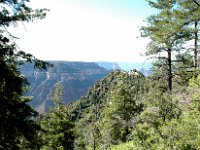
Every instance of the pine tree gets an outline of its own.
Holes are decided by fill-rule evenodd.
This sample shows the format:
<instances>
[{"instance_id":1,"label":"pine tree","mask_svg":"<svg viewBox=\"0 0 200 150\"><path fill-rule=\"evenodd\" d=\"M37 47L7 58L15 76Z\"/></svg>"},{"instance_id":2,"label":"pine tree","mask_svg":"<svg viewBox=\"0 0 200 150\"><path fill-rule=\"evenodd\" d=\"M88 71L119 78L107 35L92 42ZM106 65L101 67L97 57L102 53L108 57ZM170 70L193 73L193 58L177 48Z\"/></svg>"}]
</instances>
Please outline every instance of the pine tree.
<instances>
[{"instance_id":1,"label":"pine tree","mask_svg":"<svg viewBox=\"0 0 200 150\"><path fill-rule=\"evenodd\" d=\"M182 22L178 21L176 16L175 14L176 10L175 8L177 4L175 0L170 0L164 1L160 0L154 1L148 0L149 4L154 8L158 9L158 14L150 16L147 20L147 26L143 26L141 29L142 33L142 36L147 37L149 37L151 41L150 41L148 46L147 49L148 50L146 54L155 56L157 60L161 60L162 63L161 66L167 66L165 72L165 73L167 77L168 87L168 91L172 91L173 66L172 52L175 51L180 51L181 49L182 44L184 44L184 40L183 39L189 35L188 30L181 30L183 26Z\"/></svg>"},{"instance_id":2,"label":"pine tree","mask_svg":"<svg viewBox=\"0 0 200 150\"><path fill-rule=\"evenodd\" d=\"M121 142L124 142L131 139L131 131L135 126L137 122L137 117L143 110L143 102L142 95L144 92L143 84L145 79L144 78L140 73L135 70L134 71L127 73L121 73L118 78L118 82L111 88L110 94L108 99L109 103L107 107L104 111L105 112L102 123L102 142L103 140L107 147L108 146L113 144L117 144Z\"/></svg>"},{"instance_id":3,"label":"pine tree","mask_svg":"<svg viewBox=\"0 0 200 150\"><path fill-rule=\"evenodd\" d=\"M195 70L198 66L198 51L199 45L198 47L199 35L199 24L200 16L199 18L200 8L197 1L193 1L193 3L188 2L188 0L179 0L177 4L178 5L177 9L177 13L176 14L178 19L182 22L182 26L190 28L190 32L191 32L190 36L188 40L194 40L194 44L192 49L193 51L193 66Z\"/></svg>"},{"instance_id":4,"label":"pine tree","mask_svg":"<svg viewBox=\"0 0 200 150\"><path fill-rule=\"evenodd\" d=\"M0 3L1 10L0 8L0 104L0 149L26 149L27 147L30 149L39 149L39 144L37 140L37 133L40 129L40 126L33 119L37 116L37 112L27 104L31 99L23 96L25 90L28 85L26 78L22 75L19 69L20 65L26 62L35 63L35 66L41 68L45 68L47 64L37 59L30 54L18 50L16 44L12 41L15 37L5 29L12 24L16 24L20 21L32 21L35 19L40 19L44 18L46 14L45 14L44 10L34 10L26 6L26 2L29 0L23 0L19 1L13 0L2 0Z\"/></svg>"},{"instance_id":5,"label":"pine tree","mask_svg":"<svg viewBox=\"0 0 200 150\"><path fill-rule=\"evenodd\" d=\"M52 93L51 97L53 102L54 102L55 106L51 111L45 114L44 115L41 120L41 126L43 131L41 134L41 138L43 142L43 145L41 149L47 150L50 149L57 149L70 150L74 148L74 141L75 135L73 130L74 126L74 125L70 120L69 112L68 111L67 106L64 106L62 97L64 90L63 92L63 87L61 82L59 81L56 85Z\"/></svg>"}]
</instances>

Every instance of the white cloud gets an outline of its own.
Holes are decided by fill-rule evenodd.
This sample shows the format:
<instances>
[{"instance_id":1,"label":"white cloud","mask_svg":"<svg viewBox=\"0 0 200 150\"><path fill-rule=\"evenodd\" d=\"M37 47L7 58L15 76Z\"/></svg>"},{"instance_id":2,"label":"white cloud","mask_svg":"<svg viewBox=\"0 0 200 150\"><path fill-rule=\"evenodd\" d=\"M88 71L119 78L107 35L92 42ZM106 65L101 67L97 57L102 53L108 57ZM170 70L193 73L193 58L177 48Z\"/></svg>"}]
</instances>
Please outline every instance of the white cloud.
<instances>
[{"instance_id":1,"label":"white cloud","mask_svg":"<svg viewBox=\"0 0 200 150\"><path fill-rule=\"evenodd\" d=\"M34 7L44 7L52 9L48 14L46 20L38 21L33 24L25 24L26 28L26 31L22 25L16 28L10 29L14 34L20 38L17 42L21 48L33 54L41 59L50 60L67 60L90 61L140 61L145 60L138 54L145 49L146 41L140 38L136 38L140 35L138 26L142 24L140 20L134 20L119 18L111 15L107 15L95 10L90 10L85 8L81 8L71 4L67 4L67 1L57 0L48 0L48 4L46 0L36 0L32 5Z\"/></svg>"}]
</instances>

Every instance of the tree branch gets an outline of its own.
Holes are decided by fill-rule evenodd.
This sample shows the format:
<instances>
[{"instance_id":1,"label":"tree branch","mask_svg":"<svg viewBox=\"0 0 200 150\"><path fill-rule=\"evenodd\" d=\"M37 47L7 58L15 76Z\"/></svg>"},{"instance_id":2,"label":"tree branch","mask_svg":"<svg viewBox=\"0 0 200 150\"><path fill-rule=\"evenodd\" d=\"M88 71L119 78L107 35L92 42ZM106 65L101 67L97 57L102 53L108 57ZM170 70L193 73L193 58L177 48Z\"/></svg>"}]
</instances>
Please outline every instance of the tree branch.
<instances>
[{"instance_id":1,"label":"tree branch","mask_svg":"<svg viewBox=\"0 0 200 150\"><path fill-rule=\"evenodd\" d=\"M192 1L199 6L200 6L200 4L195 0Z\"/></svg>"},{"instance_id":2,"label":"tree branch","mask_svg":"<svg viewBox=\"0 0 200 150\"><path fill-rule=\"evenodd\" d=\"M19 38L12 35L3 24L2 26L8 34L10 37L17 39L19 39Z\"/></svg>"}]
</instances>

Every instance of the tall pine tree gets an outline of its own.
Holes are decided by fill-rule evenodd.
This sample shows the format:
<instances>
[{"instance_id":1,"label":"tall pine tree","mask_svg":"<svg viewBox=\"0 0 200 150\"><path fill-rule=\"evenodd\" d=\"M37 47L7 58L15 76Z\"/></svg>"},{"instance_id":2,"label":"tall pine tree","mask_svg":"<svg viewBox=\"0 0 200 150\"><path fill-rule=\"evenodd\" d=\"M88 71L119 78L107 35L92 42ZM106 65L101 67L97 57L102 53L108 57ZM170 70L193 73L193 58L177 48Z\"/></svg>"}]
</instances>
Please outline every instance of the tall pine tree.
<instances>
[{"instance_id":1,"label":"tall pine tree","mask_svg":"<svg viewBox=\"0 0 200 150\"><path fill-rule=\"evenodd\" d=\"M151 55L155 56L157 60L161 60L162 63L160 64L159 68L162 68L164 65L165 71L165 75L167 78L168 88L167 88L169 92L172 91L173 66L173 57L172 53L175 51L180 51L181 49L182 44L184 44L184 40L183 40L187 35L188 37L188 30L181 30L183 25L182 26L182 22L178 22L175 13L176 9L175 9L177 4L175 0L168 0L164 1L160 0L155 1L147 0L152 7L158 9L158 14L150 16L147 20L147 25L142 27L141 29L142 33L142 36L147 37L149 37L151 41L149 43L147 49L147 55Z\"/></svg>"}]
</instances>

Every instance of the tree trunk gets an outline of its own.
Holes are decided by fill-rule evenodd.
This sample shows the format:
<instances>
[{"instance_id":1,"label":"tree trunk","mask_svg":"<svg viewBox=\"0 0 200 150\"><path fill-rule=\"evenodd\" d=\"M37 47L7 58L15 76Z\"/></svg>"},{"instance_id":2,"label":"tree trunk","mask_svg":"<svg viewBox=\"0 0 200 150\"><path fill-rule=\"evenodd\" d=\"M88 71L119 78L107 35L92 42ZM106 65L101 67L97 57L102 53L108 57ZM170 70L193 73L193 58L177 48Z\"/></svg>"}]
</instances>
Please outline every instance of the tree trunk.
<instances>
[{"instance_id":1,"label":"tree trunk","mask_svg":"<svg viewBox=\"0 0 200 150\"><path fill-rule=\"evenodd\" d=\"M167 61L168 59L168 91L171 92L172 90L172 66L171 53L171 48L168 48L167 52L168 54Z\"/></svg>"},{"instance_id":2,"label":"tree trunk","mask_svg":"<svg viewBox=\"0 0 200 150\"><path fill-rule=\"evenodd\" d=\"M196 69L198 65L197 62L197 47L198 35L197 24L198 26L198 21L195 21L195 29L194 36L195 34L194 45L194 64L193 64L195 69Z\"/></svg>"}]
</instances>

